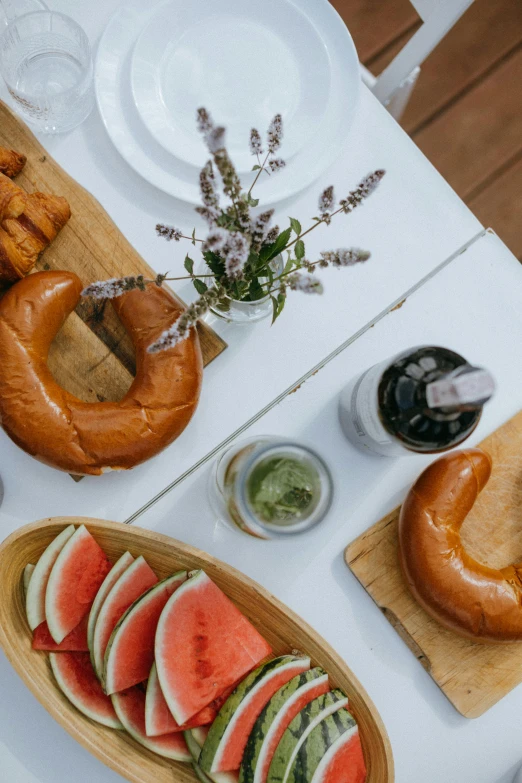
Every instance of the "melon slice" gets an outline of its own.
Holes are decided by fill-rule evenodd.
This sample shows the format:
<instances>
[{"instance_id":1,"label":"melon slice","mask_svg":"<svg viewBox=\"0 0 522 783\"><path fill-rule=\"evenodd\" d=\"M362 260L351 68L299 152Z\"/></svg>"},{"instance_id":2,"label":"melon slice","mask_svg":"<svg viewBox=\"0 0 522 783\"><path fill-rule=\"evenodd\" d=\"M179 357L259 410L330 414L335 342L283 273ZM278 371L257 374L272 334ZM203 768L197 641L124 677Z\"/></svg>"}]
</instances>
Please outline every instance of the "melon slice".
<instances>
[{"instance_id":1,"label":"melon slice","mask_svg":"<svg viewBox=\"0 0 522 783\"><path fill-rule=\"evenodd\" d=\"M156 634L155 657L160 685L173 717L181 725L209 704L271 653L270 646L242 613L209 578L203 571L196 571L170 598L161 615Z\"/></svg>"},{"instance_id":2,"label":"melon slice","mask_svg":"<svg viewBox=\"0 0 522 783\"><path fill-rule=\"evenodd\" d=\"M323 669L316 667L293 678L272 697L260 714L249 736L244 752L239 779L240 783L266 783L272 757L286 729L299 712L311 701L329 691L329 677Z\"/></svg>"},{"instance_id":3,"label":"melon slice","mask_svg":"<svg viewBox=\"0 0 522 783\"><path fill-rule=\"evenodd\" d=\"M217 772L236 770L240 768L244 752L249 736L260 713L275 693L296 675L310 669L310 659L300 656L286 655L274 659L262 665L243 680L224 704L211 727L200 756L199 765L207 774Z\"/></svg>"},{"instance_id":4,"label":"melon slice","mask_svg":"<svg viewBox=\"0 0 522 783\"><path fill-rule=\"evenodd\" d=\"M180 571L156 584L138 598L120 618L111 635L105 652L103 677L104 689L108 695L131 687L147 680L154 662L154 648L157 625L162 611L169 598L187 578L187 571Z\"/></svg>"},{"instance_id":5,"label":"melon slice","mask_svg":"<svg viewBox=\"0 0 522 783\"><path fill-rule=\"evenodd\" d=\"M118 621L126 610L132 605L135 600L151 587L159 581L155 574L141 555L123 572L110 590L100 609L95 625L91 654L96 672L101 680L103 676L104 655L111 635Z\"/></svg>"},{"instance_id":6,"label":"melon slice","mask_svg":"<svg viewBox=\"0 0 522 783\"><path fill-rule=\"evenodd\" d=\"M45 594L45 617L52 637L58 645L80 622L89 611L99 589L111 567L110 563L105 554L85 526L81 525L66 542L55 561L49 577ZM28 589L30 593L36 569Z\"/></svg>"},{"instance_id":7,"label":"melon slice","mask_svg":"<svg viewBox=\"0 0 522 783\"><path fill-rule=\"evenodd\" d=\"M23 573L23 582L24 594L26 598L30 581L36 565L28 563L25 567Z\"/></svg>"},{"instance_id":8,"label":"melon slice","mask_svg":"<svg viewBox=\"0 0 522 783\"><path fill-rule=\"evenodd\" d=\"M100 609L108 594L118 579L131 564L135 560L129 552L125 552L113 566L105 578L97 593L89 613L87 631L87 635L89 650L92 651L93 645L94 630Z\"/></svg>"},{"instance_id":9,"label":"melon slice","mask_svg":"<svg viewBox=\"0 0 522 783\"><path fill-rule=\"evenodd\" d=\"M154 738L148 737L145 732L145 693L140 687L134 686L133 688L114 694L110 698L114 706L117 715L127 732L140 744L161 756L179 761L190 762L192 758L186 744L183 733L178 732Z\"/></svg>"},{"instance_id":10,"label":"melon slice","mask_svg":"<svg viewBox=\"0 0 522 783\"><path fill-rule=\"evenodd\" d=\"M184 731L196 727L210 724L215 718L220 708L228 696L229 692L214 703L206 707L194 716L185 724L181 726L177 723L170 712L158 679L156 665L152 665L147 685L146 696L145 720L147 736L159 736L177 731Z\"/></svg>"},{"instance_id":11,"label":"melon slice","mask_svg":"<svg viewBox=\"0 0 522 783\"><path fill-rule=\"evenodd\" d=\"M49 545L41 555L36 565L26 592L26 612L30 630L34 631L40 624L46 620L45 609L45 600L46 590L50 574L56 559L67 542L75 532L75 527L71 524L61 532Z\"/></svg>"},{"instance_id":12,"label":"melon slice","mask_svg":"<svg viewBox=\"0 0 522 783\"><path fill-rule=\"evenodd\" d=\"M66 697L78 710L91 719L107 727L118 729L123 728L115 713L111 700L103 692L92 666L89 654L81 652L61 652L59 653L50 653L49 658L54 676L59 687Z\"/></svg>"},{"instance_id":13,"label":"melon slice","mask_svg":"<svg viewBox=\"0 0 522 783\"><path fill-rule=\"evenodd\" d=\"M287 783L363 783L366 779L366 771L356 721L348 711L344 708L325 718L312 730L301 744L287 776Z\"/></svg>"},{"instance_id":14,"label":"melon slice","mask_svg":"<svg viewBox=\"0 0 522 783\"><path fill-rule=\"evenodd\" d=\"M197 762L199 758L202 747L209 731L209 727L200 727L198 728L186 731L184 735L187 743L187 746L193 758L193 765L194 771L199 780L205 783L238 783L239 777L239 773L235 771L216 773L211 773L208 775L200 768Z\"/></svg>"},{"instance_id":15,"label":"melon slice","mask_svg":"<svg viewBox=\"0 0 522 783\"><path fill-rule=\"evenodd\" d=\"M278 745L271 761L267 779L267 783L287 783L290 770L293 765L299 749L311 732L326 718L348 705L348 697L341 691L337 689L325 694L308 703L290 723Z\"/></svg>"},{"instance_id":16,"label":"melon slice","mask_svg":"<svg viewBox=\"0 0 522 783\"><path fill-rule=\"evenodd\" d=\"M76 628L71 631L63 640L59 645L53 639L50 633L46 622L44 622L37 627L33 633L32 649L44 651L88 652L87 633L87 616L85 616Z\"/></svg>"}]
</instances>

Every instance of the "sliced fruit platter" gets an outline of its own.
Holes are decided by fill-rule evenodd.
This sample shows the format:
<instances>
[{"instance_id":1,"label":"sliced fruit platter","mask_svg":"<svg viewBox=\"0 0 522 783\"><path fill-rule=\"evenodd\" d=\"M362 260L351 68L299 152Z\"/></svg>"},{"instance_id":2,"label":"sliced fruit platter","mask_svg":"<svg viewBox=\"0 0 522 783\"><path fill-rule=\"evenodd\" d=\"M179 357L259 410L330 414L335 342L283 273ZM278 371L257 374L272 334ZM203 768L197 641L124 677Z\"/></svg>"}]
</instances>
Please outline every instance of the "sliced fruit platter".
<instances>
[{"instance_id":1,"label":"sliced fruit platter","mask_svg":"<svg viewBox=\"0 0 522 783\"><path fill-rule=\"evenodd\" d=\"M23 527L0 546L0 642L13 666L43 705L87 749L130 781L229 783L388 783L393 781L393 764L387 734L371 702L345 664L311 628L258 585L234 569L204 553L165 536L111 522L84 518L55 518Z\"/></svg>"}]
</instances>

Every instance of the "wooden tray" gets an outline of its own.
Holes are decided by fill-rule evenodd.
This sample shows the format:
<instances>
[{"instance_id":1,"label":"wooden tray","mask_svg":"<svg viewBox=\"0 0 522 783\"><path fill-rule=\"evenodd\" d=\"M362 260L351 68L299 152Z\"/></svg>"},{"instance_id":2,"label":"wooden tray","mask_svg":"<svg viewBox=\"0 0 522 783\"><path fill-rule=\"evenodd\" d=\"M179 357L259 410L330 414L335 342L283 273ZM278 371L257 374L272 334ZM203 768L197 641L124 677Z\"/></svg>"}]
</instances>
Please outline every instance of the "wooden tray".
<instances>
[{"instance_id":1,"label":"wooden tray","mask_svg":"<svg viewBox=\"0 0 522 783\"><path fill-rule=\"evenodd\" d=\"M17 150L27 155L27 163L15 182L30 192L37 190L67 197L73 216L54 241L39 259L35 270L61 269L75 272L85 284L101 279L141 274L151 278L156 275L125 238L97 200L68 175L49 155L24 123L0 100L0 145ZM129 388L135 371L134 354L132 343L110 305L96 304L89 300L82 300L74 313L69 318L51 346L49 365L57 381L72 394L87 402L120 400ZM226 343L207 326L201 323L198 327L205 366L226 348Z\"/></svg>"},{"instance_id":2,"label":"wooden tray","mask_svg":"<svg viewBox=\"0 0 522 783\"><path fill-rule=\"evenodd\" d=\"M320 665L329 673L332 686L342 688L349 697L350 707L359 722L368 772L367 783L393 783L394 778L392 754L386 731L376 710L362 687L343 661L314 630L259 585L233 568L192 547L165 536L142 529L90 518L56 517L22 527L3 542L0 549L0 644L11 663L31 691L54 718L79 742L101 761L133 783L193 783L195 778L189 766L154 755L122 732L105 728L83 716L67 701L54 684L47 655L33 651L24 609L22 573L27 563L36 561L53 538L68 525L85 523L113 562L128 549L135 555L143 554L160 579L179 569L203 569L227 594L258 628L272 646L276 655L297 648L310 655L314 665Z\"/></svg>"},{"instance_id":3,"label":"wooden tray","mask_svg":"<svg viewBox=\"0 0 522 783\"><path fill-rule=\"evenodd\" d=\"M522 681L522 642L498 645L482 644L467 640L446 629L428 616L412 597L403 579L398 562L397 531L399 507L367 531L347 547L345 553L346 563L424 667L458 711L467 718L479 717ZM496 568L521 560L522 550L522 411L479 444L493 457L493 470L491 478L462 527L462 538L469 553L478 560Z\"/></svg>"}]
</instances>

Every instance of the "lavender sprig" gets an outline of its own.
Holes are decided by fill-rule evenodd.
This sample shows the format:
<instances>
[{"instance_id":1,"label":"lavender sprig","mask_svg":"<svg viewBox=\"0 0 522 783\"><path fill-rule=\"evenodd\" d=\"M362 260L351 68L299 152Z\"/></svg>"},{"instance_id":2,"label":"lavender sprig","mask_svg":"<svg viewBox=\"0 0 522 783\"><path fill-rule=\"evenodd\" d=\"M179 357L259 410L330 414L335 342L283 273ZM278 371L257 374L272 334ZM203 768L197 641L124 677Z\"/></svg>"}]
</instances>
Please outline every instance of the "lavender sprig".
<instances>
[{"instance_id":1,"label":"lavender sprig","mask_svg":"<svg viewBox=\"0 0 522 783\"><path fill-rule=\"evenodd\" d=\"M156 224L156 231L157 235L169 241L173 240L177 242L183 237L183 233L180 229L170 226L162 224Z\"/></svg>"},{"instance_id":2,"label":"lavender sprig","mask_svg":"<svg viewBox=\"0 0 522 783\"><path fill-rule=\"evenodd\" d=\"M196 326L197 322L209 309L213 305L226 295L223 287L213 287L204 292L195 302L190 305L174 323L171 327L163 332L155 342L148 346L147 352L152 354L173 348L181 342L188 338L191 328Z\"/></svg>"},{"instance_id":3,"label":"lavender sprig","mask_svg":"<svg viewBox=\"0 0 522 783\"><path fill-rule=\"evenodd\" d=\"M261 136L259 132L256 128L252 128L250 134L250 148L251 154L258 157L263 154L262 141Z\"/></svg>"},{"instance_id":4,"label":"lavender sprig","mask_svg":"<svg viewBox=\"0 0 522 783\"><path fill-rule=\"evenodd\" d=\"M283 135L283 123L281 114L276 114L270 124L268 130L267 137L268 149L270 154L274 154L281 146Z\"/></svg>"},{"instance_id":5,"label":"lavender sprig","mask_svg":"<svg viewBox=\"0 0 522 783\"><path fill-rule=\"evenodd\" d=\"M319 279L310 274L303 274L298 272L294 272L287 277L286 283L290 288L292 290L306 293L323 294L323 285Z\"/></svg>"},{"instance_id":6,"label":"lavender sprig","mask_svg":"<svg viewBox=\"0 0 522 783\"><path fill-rule=\"evenodd\" d=\"M363 179L356 189L350 192L346 198L341 200L339 204L343 211L348 214L361 204L366 198L374 192L385 174L385 170L376 170Z\"/></svg>"}]
</instances>

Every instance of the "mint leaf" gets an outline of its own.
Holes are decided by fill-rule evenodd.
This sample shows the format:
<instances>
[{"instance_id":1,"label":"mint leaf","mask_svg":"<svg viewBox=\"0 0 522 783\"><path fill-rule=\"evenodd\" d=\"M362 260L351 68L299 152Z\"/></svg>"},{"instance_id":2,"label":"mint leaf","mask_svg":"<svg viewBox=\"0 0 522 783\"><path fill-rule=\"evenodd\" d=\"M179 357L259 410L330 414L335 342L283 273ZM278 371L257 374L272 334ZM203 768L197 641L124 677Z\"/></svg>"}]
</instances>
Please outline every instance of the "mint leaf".
<instances>
[{"instance_id":1,"label":"mint leaf","mask_svg":"<svg viewBox=\"0 0 522 783\"><path fill-rule=\"evenodd\" d=\"M249 295L251 301L255 301L260 299L265 296L265 292L259 282L257 278L255 278L250 281L249 288Z\"/></svg>"},{"instance_id":2,"label":"mint leaf","mask_svg":"<svg viewBox=\"0 0 522 783\"><path fill-rule=\"evenodd\" d=\"M184 266L187 272L191 275L193 274L194 265L194 261L187 255L184 261Z\"/></svg>"},{"instance_id":3,"label":"mint leaf","mask_svg":"<svg viewBox=\"0 0 522 783\"><path fill-rule=\"evenodd\" d=\"M195 236L196 230L194 227L192 234L192 243L195 247L196 243L196 238Z\"/></svg>"},{"instance_id":4,"label":"mint leaf","mask_svg":"<svg viewBox=\"0 0 522 783\"><path fill-rule=\"evenodd\" d=\"M297 219L289 217L291 227L294 232L297 236L300 236L302 229L300 222Z\"/></svg>"},{"instance_id":5,"label":"mint leaf","mask_svg":"<svg viewBox=\"0 0 522 783\"><path fill-rule=\"evenodd\" d=\"M260 254L260 258L264 261L271 260L281 253L285 248L290 238L292 231L290 227L280 234L273 244L263 247Z\"/></svg>"},{"instance_id":6,"label":"mint leaf","mask_svg":"<svg viewBox=\"0 0 522 783\"><path fill-rule=\"evenodd\" d=\"M198 279L194 279L193 284L196 290L200 295L205 293L208 289L208 287L202 280Z\"/></svg>"},{"instance_id":7,"label":"mint leaf","mask_svg":"<svg viewBox=\"0 0 522 783\"><path fill-rule=\"evenodd\" d=\"M302 240L298 240L295 245L295 255L298 260L302 260L305 256L305 246L303 241Z\"/></svg>"},{"instance_id":8,"label":"mint leaf","mask_svg":"<svg viewBox=\"0 0 522 783\"><path fill-rule=\"evenodd\" d=\"M251 170L254 171L260 170L261 168L261 166L259 165L254 165Z\"/></svg>"}]
</instances>

